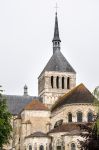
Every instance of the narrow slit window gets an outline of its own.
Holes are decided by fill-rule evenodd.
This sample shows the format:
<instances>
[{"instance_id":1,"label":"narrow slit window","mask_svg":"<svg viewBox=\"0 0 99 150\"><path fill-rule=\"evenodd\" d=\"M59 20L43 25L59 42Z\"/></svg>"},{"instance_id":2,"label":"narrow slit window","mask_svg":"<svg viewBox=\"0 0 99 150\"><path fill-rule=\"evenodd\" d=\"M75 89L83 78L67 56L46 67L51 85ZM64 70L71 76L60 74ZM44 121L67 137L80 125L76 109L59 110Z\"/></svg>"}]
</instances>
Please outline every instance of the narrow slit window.
<instances>
[{"instance_id":1,"label":"narrow slit window","mask_svg":"<svg viewBox=\"0 0 99 150\"><path fill-rule=\"evenodd\" d=\"M51 86L53 89L53 76L51 76Z\"/></svg>"},{"instance_id":2,"label":"narrow slit window","mask_svg":"<svg viewBox=\"0 0 99 150\"><path fill-rule=\"evenodd\" d=\"M70 89L70 78L68 76L67 81L67 89Z\"/></svg>"},{"instance_id":3,"label":"narrow slit window","mask_svg":"<svg viewBox=\"0 0 99 150\"><path fill-rule=\"evenodd\" d=\"M72 122L72 113L69 113L68 116L68 122Z\"/></svg>"},{"instance_id":4,"label":"narrow slit window","mask_svg":"<svg viewBox=\"0 0 99 150\"><path fill-rule=\"evenodd\" d=\"M62 89L64 89L64 77L62 77Z\"/></svg>"},{"instance_id":5,"label":"narrow slit window","mask_svg":"<svg viewBox=\"0 0 99 150\"><path fill-rule=\"evenodd\" d=\"M58 89L59 87L59 77L57 76L56 81L56 85Z\"/></svg>"}]
</instances>

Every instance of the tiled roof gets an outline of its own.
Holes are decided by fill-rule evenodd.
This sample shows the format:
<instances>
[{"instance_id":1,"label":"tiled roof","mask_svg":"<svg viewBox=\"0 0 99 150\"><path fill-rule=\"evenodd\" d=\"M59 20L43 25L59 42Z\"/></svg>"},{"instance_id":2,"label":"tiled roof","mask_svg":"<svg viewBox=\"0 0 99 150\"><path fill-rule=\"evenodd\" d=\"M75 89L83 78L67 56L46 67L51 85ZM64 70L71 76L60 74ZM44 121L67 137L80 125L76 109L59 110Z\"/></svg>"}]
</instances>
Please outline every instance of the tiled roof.
<instances>
[{"instance_id":1,"label":"tiled roof","mask_svg":"<svg viewBox=\"0 0 99 150\"><path fill-rule=\"evenodd\" d=\"M66 72L77 73L75 71L66 59L63 55L60 50L59 50L55 51L55 52L52 56L43 70L40 75L40 76L46 71L55 71L62 72Z\"/></svg>"},{"instance_id":2,"label":"tiled roof","mask_svg":"<svg viewBox=\"0 0 99 150\"><path fill-rule=\"evenodd\" d=\"M67 124L65 123L51 130L49 133L53 133L64 132L70 132L74 130L77 131L75 130L80 131L80 128L77 123L69 123Z\"/></svg>"},{"instance_id":3,"label":"tiled roof","mask_svg":"<svg viewBox=\"0 0 99 150\"><path fill-rule=\"evenodd\" d=\"M67 132L66 135L75 135L79 134L85 130L81 130L80 126L83 125L92 126L92 121L91 123L87 123L83 122L81 123L65 123L51 130L49 133L54 133L63 132Z\"/></svg>"},{"instance_id":4,"label":"tiled roof","mask_svg":"<svg viewBox=\"0 0 99 150\"><path fill-rule=\"evenodd\" d=\"M40 100L40 97L28 96L26 96L22 95L24 96L10 95L4 95L6 96L8 109L9 110L11 114L15 115L19 114L21 110L25 107L25 105L32 101L34 99Z\"/></svg>"},{"instance_id":5,"label":"tiled roof","mask_svg":"<svg viewBox=\"0 0 99 150\"><path fill-rule=\"evenodd\" d=\"M47 134L39 131L40 132L35 132L32 134L26 137L26 138L37 137L49 137Z\"/></svg>"},{"instance_id":6,"label":"tiled roof","mask_svg":"<svg viewBox=\"0 0 99 150\"><path fill-rule=\"evenodd\" d=\"M76 104L85 103L93 103L95 99L95 98L89 90L82 84L79 85L66 94L59 98L52 107L51 111L52 110L53 111L62 106L66 104L71 104L78 103Z\"/></svg>"},{"instance_id":7,"label":"tiled roof","mask_svg":"<svg viewBox=\"0 0 99 150\"><path fill-rule=\"evenodd\" d=\"M44 105L46 104L44 104L38 100L32 100L31 102L27 104L24 108L24 110L44 110L48 111L49 110L47 106Z\"/></svg>"}]
</instances>

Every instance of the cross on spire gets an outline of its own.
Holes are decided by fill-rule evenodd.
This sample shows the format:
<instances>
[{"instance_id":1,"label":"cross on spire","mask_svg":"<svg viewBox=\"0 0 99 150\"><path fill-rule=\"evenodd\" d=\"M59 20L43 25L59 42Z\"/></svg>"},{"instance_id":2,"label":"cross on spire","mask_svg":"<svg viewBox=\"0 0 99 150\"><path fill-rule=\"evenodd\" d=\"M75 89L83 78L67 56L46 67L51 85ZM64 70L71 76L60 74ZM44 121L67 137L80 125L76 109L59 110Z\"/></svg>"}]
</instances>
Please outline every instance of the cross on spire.
<instances>
[{"instance_id":1,"label":"cross on spire","mask_svg":"<svg viewBox=\"0 0 99 150\"><path fill-rule=\"evenodd\" d=\"M56 8L56 14L57 12L58 6L56 2L55 10Z\"/></svg>"}]
</instances>

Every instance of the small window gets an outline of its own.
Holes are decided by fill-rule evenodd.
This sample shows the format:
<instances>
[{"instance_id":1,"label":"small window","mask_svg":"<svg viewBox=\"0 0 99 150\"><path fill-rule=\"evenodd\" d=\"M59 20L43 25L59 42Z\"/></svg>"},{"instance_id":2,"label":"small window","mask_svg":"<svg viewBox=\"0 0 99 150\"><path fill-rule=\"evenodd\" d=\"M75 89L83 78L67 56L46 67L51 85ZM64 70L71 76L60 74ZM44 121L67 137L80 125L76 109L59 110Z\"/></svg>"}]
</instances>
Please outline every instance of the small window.
<instances>
[{"instance_id":1,"label":"small window","mask_svg":"<svg viewBox=\"0 0 99 150\"><path fill-rule=\"evenodd\" d=\"M68 122L72 122L72 113L69 113L68 116Z\"/></svg>"},{"instance_id":2,"label":"small window","mask_svg":"<svg viewBox=\"0 0 99 150\"><path fill-rule=\"evenodd\" d=\"M30 144L29 146L29 150L32 150L32 146Z\"/></svg>"},{"instance_id":3,"label":"small window","mask_svg":"<svg viewBox=\"0 0 99 150\"><path fill-rule=\"evenodd\" d=\"M89 112L87 118L88 116L88 122L92 122L93 120L93 113L91 112Z\"/></svg>"},{"instance_id":4,"label":"small window","mask_svg":"<svg viewBox=\"0 0 99 150\"><path fill-rule=\"evenodd\" d=\"M53 76L51 76L51 86L53 89Z\"/></svg>"},{"instance_id":5,"label":"small window","mask_svg":"<svg viewBox=\"0 0 99 150\"><path fill-rule=\"evenodd\" d=\"M70 78L68 76L67 81L67 89L70 89Z\"/></svg>"},{"instance_id":6,"label":"small window","mask_svg":"<svg viewBox=\"0 0 99 150\"><path fill-rule=\"evenodd\" d=\"M56 87L59 88L59 77L57 75L56 82Z\"/></svg>"},{"instance_id":7,"label":"small window","mask_svg":"<svg viewBox=\"0 0 99 150\"><path fill-rule=\"evenodd\" d=\"M77 122L82 122L82 112L77 112Z\"/></svg>"},{"instance_id":8,"label":"small window","mask_svg":"<svg viewBox=\"0 0 99 150\"><path fill-rule=\"evenodd\" d=\"M64 77L62 77L62 89L64 89Z\"/></svg>"},{"instance_id":9,"label":"small window","mask_svg":"<svg viewBox=\"0 0 99 150\"><path fill-rule=\"evenodd\" d=\"M57 121L54 126L54 128L59 127L61 124L62 126L63 120L62 119L58 121Z\"/></svg>"},{"instance_id":10,"label":"small window","mask_svg":"<svg viewBox=\"0 0 99 150\"><path fill-rule=\"evenodd\" d=\"M76 147L74 143L72 143L71 146L71 150L76 150Z\"/></svg>"},{"instance_id":11,"label":"small window","mask_svg":"<svg viewBox=\"0 0 99 150\"><path fill-rule=\"evenodd\" d=\"M40 150L44 150L44 146L42 144L39 149Z\"/></svg>"}]
</instances>

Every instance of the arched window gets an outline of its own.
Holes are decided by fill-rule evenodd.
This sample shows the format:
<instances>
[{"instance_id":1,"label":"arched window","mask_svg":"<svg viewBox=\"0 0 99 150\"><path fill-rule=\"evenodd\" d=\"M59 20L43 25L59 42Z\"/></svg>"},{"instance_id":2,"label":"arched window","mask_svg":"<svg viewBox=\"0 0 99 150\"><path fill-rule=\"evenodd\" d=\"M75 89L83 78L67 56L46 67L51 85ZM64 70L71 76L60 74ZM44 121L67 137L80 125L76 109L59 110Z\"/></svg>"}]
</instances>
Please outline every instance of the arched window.
<instances>
[{"instance_id":1,"label":"arched window","mask_svg":"<svg viewBox=\"0 0 99 150\"><path fill-rule=\"evenodd\" d=\"M88 122L92 122L93 120L93 113L91 112L89 112L87 116Z\"/></svg>"},{"instance_id":2,"label":"arched window","mask_svg":"<svg viewBox=\"0 0 99 150\"><path fill-rule=\"evenodd\" d=\"M76 150L76 147L74 143L72 143L71 146L71 150Z\"/></svg>"},{"instance_id":3,"label":"arched window","mask_svg":"<svg viewBox=\"0 0 99 150\"><path fill-rule=\"evenodd\" d=\"M53 76L51 76L51 86L53 89Z\"/></svg>"},{"instance_id":4,"label":"arched window","mask_svg":"<svg viewBox=\"0 0 99 150\"><path fill-rule=\"evenodd\" d=\"M29 150L32 150L32 145L29 145Z\"/></svg>"},{"instance_id":5,"label":"arched window","mask_svg":"<svg viewBox=\"0 0 99 150\"><path fill-rule=\"evenodd\" d=\"M82 112L77 112L77 122L82 122Z\"/></svg>"},{"instance_id":6,"label":"arched window","mask_svg":"<svg viewBox=\"0 0 99 150\"><path fill-rule=\"evenodd\" d=\"M62 77L62 89L64 89L64 77Z\"/></svg>"},{"instance_id":7,"label":"arched window","mask_svg":"<svg viewBox=\"0 0 99 150\"><path fill-rule=\"evenodd\" d=\"M67 89L70 89L70 79L71 78L67 77Z\"/></svg>"},{"instance_id":8,"label":"arched window","mask_svg":"<svg viewBox=\"0 0 99 150\"><path fill-rule=\"evenodd\" d=\"M72 113L68 113L68 122L72 122Z\"/></svg>"},{"instance_id":9,"label":"arched window","mask_svg":"<svg viewBox=\"0 0 99 150\"><path fill-rule=\"evenodd\" d=\"M39 148L39 150L44 150L44 146L42 144Z\"/></svg>"},{"instance_id":10,"label":"arched window","mask_svg":"<svg viewBox=\"0 0 99 150\"><path fill-rule=\"evenodd\" d=\"M56 87L59 88L59 77L57 75L56 82Z\"/></svg>"}]
</instances>

